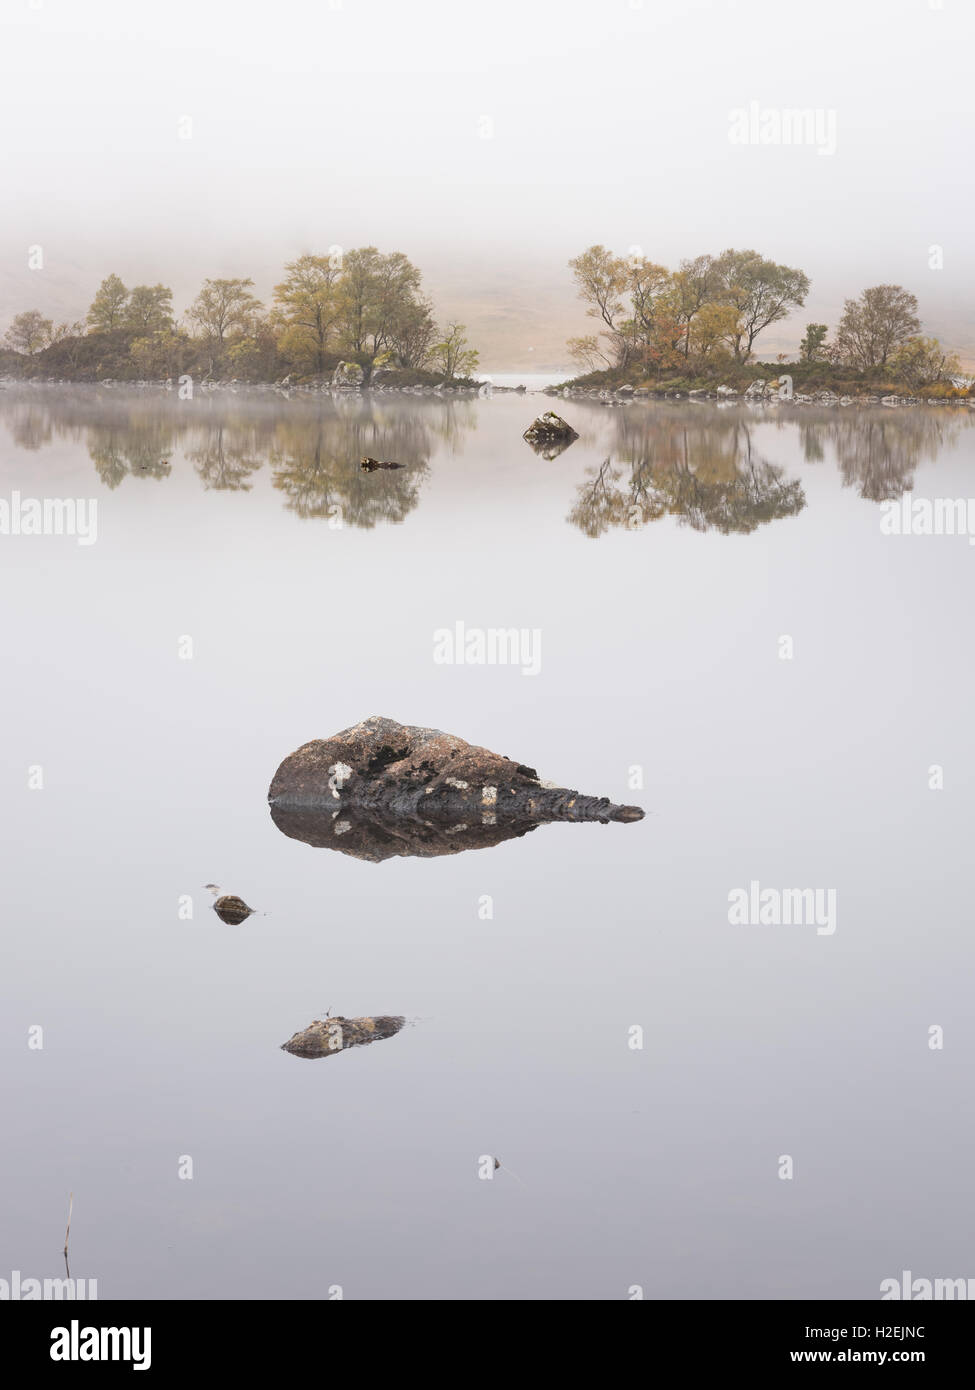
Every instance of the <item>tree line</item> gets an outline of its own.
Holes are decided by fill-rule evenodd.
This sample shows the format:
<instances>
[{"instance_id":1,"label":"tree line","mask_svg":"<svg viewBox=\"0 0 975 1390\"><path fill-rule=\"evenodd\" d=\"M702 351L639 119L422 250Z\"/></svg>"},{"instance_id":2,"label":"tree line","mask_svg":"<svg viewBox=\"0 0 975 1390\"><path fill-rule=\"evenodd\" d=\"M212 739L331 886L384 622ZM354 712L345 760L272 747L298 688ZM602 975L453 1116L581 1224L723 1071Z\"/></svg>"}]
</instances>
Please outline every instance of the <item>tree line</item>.
<instances>
[{"instance_id":1,"label":"tree line","mask_svg":"<svg viewBox=\"0 0 975 1390\"><path fill-rule=\"evenodd\" d=\"M99 286L84 321L56 324L36 309L17 314L3 340L7 348L32 360L43 352L43 366L72 373L87 367L99 375L127 368L123 373L152 379L177 376L186 369L204 375L268 381L289 373L304 379L325 375L342 359L360 365L367 382L375 370L388 367L432 373L449 380L470 377L478 368L478 355L465 336L465 325L452 320L438 327L431 302L423 291L420 272L402 252L384 253L372 246L341 251L334 247L327 255L305 254L288 263L267 307L256 297L252 278L208 278L181 321L174 315L172 291L164 284L126 286L118 275L110 274Z\"/></svg>"},{"instance_id":2,"label":"tree line","mask_svg":"<svg viewBox=\"0 0 975 1390\"><path fill-rule=\"evenodd\" d=\"M599 326L597 332L568 340L572 358L587 372L607 371L650 379L673 373L698 373L744 366L752 357L759 334L805 304L811 281L803 270L775 262L756 251L729 249L716 256L707 254L683 261L674 272L636 252L623 258L596 244L568 263L579 294ZM946 352L936 338L922 336L917 298L899 285L884 284L864 290L857 298L848 299L831 342L827 324L808 323L800 347L800 361L847 369L868 375L887 374L916 388L947 381L961 371L958 359Z\"/></svg>"},{"instance_id":3,"label":"tree line","mask_svg":"<svg viewBox=\"0 0 975 1390\"><path fill-rule=\"evenodd\" d=\"M83 321L56 323L36 309L17 314L6 333L3 346L48 375L160 379L184 373L249 381L322 378L342 360L358 363L366 383L380 367L433 375L446 381L472 377L480 360L459 321L438 326L418 270L404 254L368 247L301 255L287 264L267 306L257 298L251 278L208 279L181 320L174 313L172 291L164 284L126 286L116 273L103 280ZM811 283L805 271L772 261L754 250L730 250L682 261L674 272L635 251L625 258L595 244L568 263L576 286L597 331L568 341L570 355L583 370L643 381L736 372L752 360L759 335L804 305ZM922 332L916 297L900 285L882 284L847 300L831 341L827 324L808 322L799 349L799 362L896 380L916 390L950 382L961 370L959 360Z\"/></svg>"}]
</instances>

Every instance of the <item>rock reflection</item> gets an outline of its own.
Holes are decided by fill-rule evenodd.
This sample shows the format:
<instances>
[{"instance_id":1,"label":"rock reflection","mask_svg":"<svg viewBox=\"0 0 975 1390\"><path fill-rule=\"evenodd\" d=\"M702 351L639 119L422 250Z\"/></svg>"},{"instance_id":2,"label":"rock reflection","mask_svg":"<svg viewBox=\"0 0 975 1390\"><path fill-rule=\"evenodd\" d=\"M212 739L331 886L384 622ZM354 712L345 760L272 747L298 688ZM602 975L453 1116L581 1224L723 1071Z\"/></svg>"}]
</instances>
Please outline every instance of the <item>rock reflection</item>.
<instances>
[{"instance_id":1,"label":"rock reflection","mask_svg":"<svg viewBox=\"0 0 975 1390\"><path fill-rule=\"evenodd\" d=\"M269 812L275 825L284 835L314 847L334 850L366 862L379 863L398 857L432 858L496 846L510 839L523 837L543 823L537 818L506 819L503 823L487 824L475 822L439 825L415 817L401 816L346 817L336 823L333 812L319 808L272 805Z\"/></svg>"}]
</instances>

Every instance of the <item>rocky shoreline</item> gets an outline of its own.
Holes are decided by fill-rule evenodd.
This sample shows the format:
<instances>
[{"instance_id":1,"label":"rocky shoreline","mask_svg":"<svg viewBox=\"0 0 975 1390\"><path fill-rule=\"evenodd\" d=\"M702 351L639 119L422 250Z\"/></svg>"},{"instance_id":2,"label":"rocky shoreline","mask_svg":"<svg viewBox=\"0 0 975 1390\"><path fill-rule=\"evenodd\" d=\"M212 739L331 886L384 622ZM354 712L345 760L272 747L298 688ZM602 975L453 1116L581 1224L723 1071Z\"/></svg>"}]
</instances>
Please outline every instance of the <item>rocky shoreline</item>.
<instances>
[{"instance_id":1,"label":"rocky shoreline","mask_svg":"<svg viewBox=\"0 0 975 1390\"><path fill-rule=\"evenodd\" d=\"M611 389L600 389L570 386L553 386L544 389L544 394L574 400L593 400L606 405L619 405L638 400L701 402L712 401L728 404L851 406L955 406L975 409L975 398L933 398L888 393L866 392L856 395L842 395L824 388L807 394L792 391L790 386L782 377L770 380L759 378L743 391L724 385L712 389L664 390L626 385Z\"/></svg>"},{"instance_id":2,"label":"rocky shoreline","mask_svg":"<svg viewBox=\"0 0 975 1390\"><path fill-rule=\"evenodd\" d=\"M190 385L187 378L156 380L131 380L107 378L96 381L80 381L69 378L40 378L0 377L0 388L97 388L139 391L160 391L176 395L189 388L190 396L241 395L271 395L286 399L309 397L351 397L389 394L434 397L487 398L509 394L520 395L533 394L618 407L639 401L761 405L778 407L785 405L916 407L947 407L975 408L975 397L944 398L874 392L843 396L826 388L808 393L793 392L784 379L757 379L743 391L723 384L713 389L672 390L622 385L613 389L554 384L541 388L495 385L488 380L430 384L401 381L394 370L376 371L368 382L361 370L343 362L327 380L294 383L289 376L276 382L247 382L234 378L193 380Z\"/></svg>"}]
</instances>

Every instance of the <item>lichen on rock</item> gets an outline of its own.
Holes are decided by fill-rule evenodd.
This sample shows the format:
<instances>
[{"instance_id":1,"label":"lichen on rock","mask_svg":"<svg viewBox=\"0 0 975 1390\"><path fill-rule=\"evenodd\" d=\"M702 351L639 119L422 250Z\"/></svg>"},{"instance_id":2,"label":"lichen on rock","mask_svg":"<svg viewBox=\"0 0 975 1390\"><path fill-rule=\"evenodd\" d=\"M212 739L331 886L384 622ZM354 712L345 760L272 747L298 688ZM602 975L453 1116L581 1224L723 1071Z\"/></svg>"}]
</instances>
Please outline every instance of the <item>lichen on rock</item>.
<instances>
[{"instance_id":1,"label":"lichen on rock","mask_svg":"<svg viewBox=\"0 0 975 1390\"><path fill-rule=\"evenodd\" d=\"M316 1058L334 1055L340 1051L391 1037L402 1029L406 1021L404 1016L377 1016L350 1018L329 1015L324 1019L314 1021L282 1045L282 1049L294 1055L306 1058Z\"/></svg>"},{"instance_id":2,"label":"lichen on rock","mask_svg":"<svg viewBox=\"0 0 975 1390\"><path fill-rule=\"evenodd\" d=\"M538 454L548 460L554 459L579 437L576 431L561 417L553 411L547 411L536 418L522 436Z\"/></svg>"},{"instance_id":3,"label":"lichen on rock","mask_svg":"<svg viewBox=\"0 0 975 1390\"><path fill-rule=\"evenodd\" d=\"M373 862L399 856L431 857L496 844L552 821L632 822L644 818L640 807L621 805L541 781L533 768L435 729L402 725L388 718L372 717L329 738L304 744L281 763L268 790L272 818L282 833L318 847L328 847Z\"/></svg>"}]
</instances>

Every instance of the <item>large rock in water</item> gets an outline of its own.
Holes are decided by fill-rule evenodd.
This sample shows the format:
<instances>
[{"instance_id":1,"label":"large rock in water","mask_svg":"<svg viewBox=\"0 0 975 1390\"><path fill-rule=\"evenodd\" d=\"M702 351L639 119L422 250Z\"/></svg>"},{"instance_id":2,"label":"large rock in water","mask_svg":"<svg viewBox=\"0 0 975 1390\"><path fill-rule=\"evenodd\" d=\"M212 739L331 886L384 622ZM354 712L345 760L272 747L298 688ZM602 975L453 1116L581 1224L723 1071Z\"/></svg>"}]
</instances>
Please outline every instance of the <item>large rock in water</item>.
<instances>
[{"instance_id":1,"label":"large rock in water","mask_svg":"<svg viewBox=\"0 0 975 1390\"><path fill-rule=\"evenodd\" d=\"M393 1036L403 1028L406 1019L402 1016L383 1016L352 1018L330 1016L323 1020L315 1020L304 1030L293 1035L289 1041L281 1045L283 1050L306 1059L333 1055L347 1048L364 1045Z\"/></svg>"},{"instance_id":2,"label":"large rock in water","mask_svg":"<svg viewBox=\"0 0 975 1390\"><path fill-rule=\"evenodd\" d=\"M553 411L548 411L536 418L524 433L523 437L538 454L550 461L555 458L579 437L576 431L563 419Z\"/></svg>"},{"instance_id":3,"label":"large rock in water","mask_svg":"<svg viewBox=\"0 0 975 1390\"><path fill-rule=\"evenodd\" d=\"M283 760L268 789L273 821L283 833L317 847L328 847L374 863L396 856L432 857L493 845L527 833L541 824L557 821L631 822L644 818L640 807L622 805L541 782L534 769L438 730L405 725L374 716L330 738L309 742Z\"/></svg>"}]
</instances>

